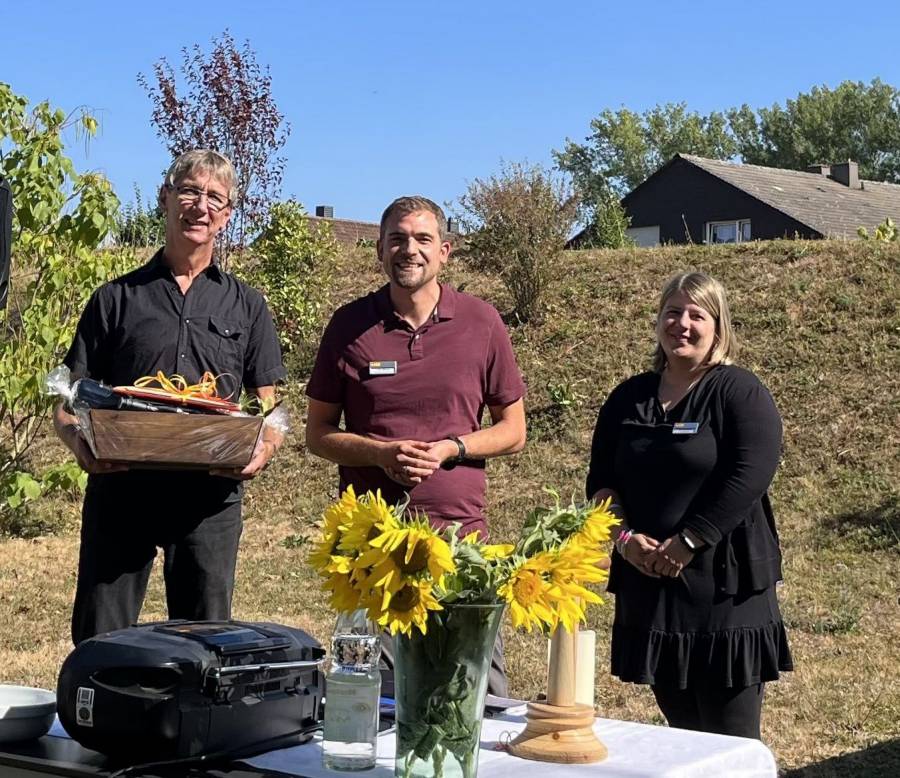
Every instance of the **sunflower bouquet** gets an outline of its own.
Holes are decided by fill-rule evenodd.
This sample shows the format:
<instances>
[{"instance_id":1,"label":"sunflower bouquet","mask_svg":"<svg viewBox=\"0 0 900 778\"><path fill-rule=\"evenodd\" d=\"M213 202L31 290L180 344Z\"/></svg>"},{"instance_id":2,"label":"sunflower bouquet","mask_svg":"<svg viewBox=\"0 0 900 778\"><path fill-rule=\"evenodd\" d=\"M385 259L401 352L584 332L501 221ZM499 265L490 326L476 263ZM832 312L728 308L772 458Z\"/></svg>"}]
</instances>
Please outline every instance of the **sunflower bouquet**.
<instances>
[{"instance_id":1,"label":"sunflower bouquet","mask_svg":"<svg viewBox=\"0 0 900 778\"><path fill-rule=\"evenodd\" d=\"M607 580L605 545L618 521L609 510L609 502L563 505L558 494L548 489L554 504L534 510L526 517L519 540L513 544L487 544L475 533L459 537L459 524L436 531L424 515L407 513L405 505L388 505L379 492L357 496L351 486L325 512L321 539L308 560L323 578L334 610L347 612L365 608L369 618L398 638L395 679L397 702L397 776L444 775L452 766L465 777L475 776L483 701L492 649L503 612L508 610L514 627L550 633L560 626L571 632L585 617L586 605L603 601L591 587Z\"/></svg>"}]
</instances>

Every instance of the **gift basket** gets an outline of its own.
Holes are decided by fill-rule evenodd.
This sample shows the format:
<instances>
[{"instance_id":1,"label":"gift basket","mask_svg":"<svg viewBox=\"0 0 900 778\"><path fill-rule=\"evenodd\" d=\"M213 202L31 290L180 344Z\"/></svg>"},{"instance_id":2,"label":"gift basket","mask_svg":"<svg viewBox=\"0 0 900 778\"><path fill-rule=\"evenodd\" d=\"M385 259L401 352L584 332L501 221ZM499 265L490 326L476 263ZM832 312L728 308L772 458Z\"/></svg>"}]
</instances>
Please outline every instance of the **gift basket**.
<instances>
[{"instance_id":1,"label":"gift basket","mask_svg":"<svg viewBox=\"0 0 900 778\"><path fill-rule=\"evenodd\" d=\"M139 378L133 385L112 387L89 378L72 381L68 368L63 365L51 371L45 382L48 392L64 399L67 409L77 417L80 429L97 461L143 468L191 469L244 468L250 461L267 425L285 433L288 428L288 414L282 406L268 408L257 398L243 405L217 395L215 376L206 372L197 384L190 384L180 375L169 377L160 372L156 376Z\"/></svg>"}]
</instances>

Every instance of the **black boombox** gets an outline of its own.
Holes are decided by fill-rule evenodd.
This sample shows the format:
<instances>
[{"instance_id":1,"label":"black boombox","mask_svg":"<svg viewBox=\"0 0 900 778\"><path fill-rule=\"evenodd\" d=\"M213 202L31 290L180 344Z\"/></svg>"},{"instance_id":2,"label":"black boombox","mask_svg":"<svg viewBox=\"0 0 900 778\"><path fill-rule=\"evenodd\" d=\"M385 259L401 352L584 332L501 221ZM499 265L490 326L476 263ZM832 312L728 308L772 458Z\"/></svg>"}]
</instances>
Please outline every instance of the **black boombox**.
<instances>
[{"instance_id":1,"label":"black boombox","mask_svg":"<svg viewBox=\"0 0 900 778\"><path fill-rule=\"evenodd\" d=\"M136 626L100 635L81 643L63 663L57 689L58 716L67 733L84 747L130 762L244 755L307 741L321 721L324 678L320 665L325 653L318 642L300 629L266 623L170 621Z\"/></svg>"}]
</instances>

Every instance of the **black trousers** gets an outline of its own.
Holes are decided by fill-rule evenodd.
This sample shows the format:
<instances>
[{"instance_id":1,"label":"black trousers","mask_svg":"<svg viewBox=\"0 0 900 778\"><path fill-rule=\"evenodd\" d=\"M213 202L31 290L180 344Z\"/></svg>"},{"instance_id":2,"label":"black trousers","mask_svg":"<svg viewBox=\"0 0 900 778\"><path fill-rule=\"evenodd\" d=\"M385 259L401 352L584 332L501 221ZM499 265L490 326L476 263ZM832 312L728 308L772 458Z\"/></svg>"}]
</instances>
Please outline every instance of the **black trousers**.
<instances>
[{"instance_id":1,"label":"black trousers","mask_svg":"<svg viewBox=\"0 0 900 778\"><path fill-rule=\"evenodd\" d=\"M487 693L500 697L508 697L508 681L505 668L505 660L503 654L503 645L502 634L498 631L491 659L491 666L489 670ZM382 681L382 695L394 698L394 665L395 649L393 636L388 632L383 632L382 637L381 669Z\"/></svg>"},{"instance_id":2,"label":"black trousers","mask_svg":"<svg viewBox=\"0 0 900 778\"><path fill-rule=\"evenodd\" d=\"M651 686L661 711L671 727L750 738L760 739L760 728L761 710L764 693L764 683L740 688L706 687L682 689L657 685Z\"/></svg>"},{"instance_id":3,"label":"black trousers","mask_svg":"<svg viewBox=\"0 0 900 778\"><path fill-rule=\"evenodd\" d=\"M233 485L208 476L162 480L141 474L126 473L91 478L83 507L77 585L72 620L72 638L75 645L97 634L129 626L137 622L158 548L163 550L167 608L170 619L221 620L230 618L237 553L242 527L240 494ZM182 489L210 485L212 489L197 493ZM161 493L146 493L145 488L166 485Z\"/></svg>"}]
</instances>

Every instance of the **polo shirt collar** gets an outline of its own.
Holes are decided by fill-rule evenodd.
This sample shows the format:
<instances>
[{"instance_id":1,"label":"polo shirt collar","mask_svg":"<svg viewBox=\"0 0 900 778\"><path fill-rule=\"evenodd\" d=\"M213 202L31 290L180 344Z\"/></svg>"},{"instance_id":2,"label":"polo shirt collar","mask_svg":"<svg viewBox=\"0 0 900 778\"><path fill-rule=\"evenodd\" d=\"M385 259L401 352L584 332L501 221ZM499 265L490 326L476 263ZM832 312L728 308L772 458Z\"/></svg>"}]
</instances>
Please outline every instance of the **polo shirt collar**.
<instances>
[{"instance_id":1,"label":"polo shirt collar","mask_svg":"<svg viewBox=\"0 0 900 778\"><path fill-rule=\"evenodd\" d=\"M439 284L441 293L435 312L435 321L449 320L454 318L458 300L459 292L448 284ZM390 283L381 287L374 293L375 303L378 314L385 324L399 323L408 326L396 315L390 295Z\"/></svg>"}]
</instances>

